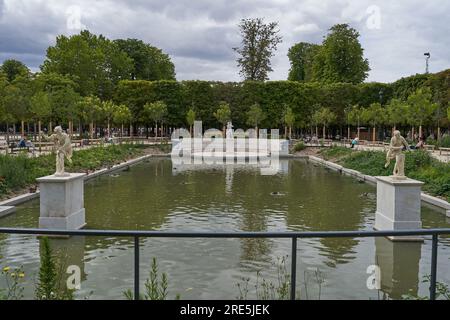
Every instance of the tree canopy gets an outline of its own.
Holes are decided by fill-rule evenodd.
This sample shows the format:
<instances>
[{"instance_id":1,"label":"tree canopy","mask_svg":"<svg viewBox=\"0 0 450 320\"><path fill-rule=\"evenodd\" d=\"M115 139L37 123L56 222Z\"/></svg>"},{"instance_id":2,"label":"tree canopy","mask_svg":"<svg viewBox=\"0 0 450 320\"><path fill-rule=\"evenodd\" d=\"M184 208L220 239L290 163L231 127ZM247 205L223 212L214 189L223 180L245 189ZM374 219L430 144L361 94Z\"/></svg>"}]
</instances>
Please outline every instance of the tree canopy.
<instances>
[{"instance_id":1,"label":"tree canopy","mask_svg":"<svg viewBox=\"0 0 450 320\"><path fill-rule=\"evenodd\" d=\"M268 80L268 73L273 71L271 65L271 59L277 49L278 44L282 42L282 38L279 34L278 23L276 22L265 23L262 18L257 18L253 19L242 19L239 25L240 32L242 37L241 46L232 49L239 54L239 58L237 60L238 65L240 68L240 75L246 80L252 80L261 81Z\"/></svg>"},{"instance_id":2,"label":"tree canopy","mask_svg":"<svg viewBox=\"0 0 450 320\"><path fill-rule=\"evenodd\" d=\"M151 81L158 80L175 80L175 67L170 58L169 55L165 54L162 50L145 43L141 40L135 39L119 39L114 41L115 44L133 60L133 65L130 77L130 80L147 80Z\"/></svg>"},{"instance_id":3,"label":"tree canopy","mask_svg":"<svg viewBox=\"0 0 450 320\"><path fill-rule=\"evenodd\" d=\"M355 84L362 83L367 77L370 70L368 60L363 57L363 49L359 41L359 33L347 24L338 24L333 26L321 45L300 42L290 48L288 55L291 63L291 67L288 80L297 81L316 81L324 83L351 83Z\"/></svg>"}]
</instances>

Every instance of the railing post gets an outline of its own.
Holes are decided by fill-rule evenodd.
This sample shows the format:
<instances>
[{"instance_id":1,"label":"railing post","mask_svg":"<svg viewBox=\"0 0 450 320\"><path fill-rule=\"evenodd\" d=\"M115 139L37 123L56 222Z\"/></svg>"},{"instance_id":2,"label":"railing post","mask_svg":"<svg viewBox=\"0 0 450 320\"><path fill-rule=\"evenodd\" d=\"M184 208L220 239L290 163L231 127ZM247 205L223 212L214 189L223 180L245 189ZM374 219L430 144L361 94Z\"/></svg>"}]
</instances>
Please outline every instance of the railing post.
<instances>
[{"instance_id":1,"label":"railing post","mask_svg":"<svg viewBox=\"0 0 450 320\"><path fill-rule=\"evenodd\" d=\"M436 298L436 292L437 272L437 268L438 240L438 236L437 234L433 234L432 241L432 246L431 265L431 269L430 290L430 300L435 300Z\"/></svg>"},{"instance_id":2,"label":"railing post","mask_svg":"<svg viewBox=\"0 0 450 320\"><path fill-rule=\"evenodd\" d=\"M139 254L140 254L139 247L139 237L135 235L134 240L134 298L135 300L139 300L140 293L139 282L140 277L139 272L140 259Z\"/></svg>"},{"instance_id":3,"label":"railing post","mask_svg":"<svg viewBox=\"0 0 450 320\"><path fill-rule=\"evenodd\" d=\"M291 268L291 291L290 296L291 300L295 300L296 298L296 277L297 257L297 238L293 236L292 241L292 249Z\"/></svg>"}]
</instances>

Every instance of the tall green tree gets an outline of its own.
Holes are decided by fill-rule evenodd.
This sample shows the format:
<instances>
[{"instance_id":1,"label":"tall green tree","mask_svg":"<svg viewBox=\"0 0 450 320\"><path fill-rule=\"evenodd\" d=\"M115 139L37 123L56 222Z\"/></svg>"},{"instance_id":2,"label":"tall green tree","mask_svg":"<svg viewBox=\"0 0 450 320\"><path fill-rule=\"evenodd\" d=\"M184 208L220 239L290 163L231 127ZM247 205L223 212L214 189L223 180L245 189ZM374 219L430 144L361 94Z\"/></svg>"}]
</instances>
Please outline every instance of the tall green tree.
<instances>
[{"instance_id":1,"label":"tall green tree","mask_svg":"<svg viewBox=\"0 0 450 320\"><path fill-rule=\"evenodd\" d=\"M300 42L291 47L288 52L288 57L290 61L291 66L288 77L288 80L293 81L305 81L307 82L313 80L313 64L315 56L320 49L320 45L312 44L310 43Z\"/></svg>"},{"instance_id":2,"label":"tall green tree","mask_svg":"<svg viewBox=\"0 0 450 320\"><path fill-rule=\"evenodd\" d=\"M394 132L395 131L399 125L405 124L407 121L408 110L408 106L403 101L399 99L393 98L386 107L387 123L391 124Z\"/></svg>"},{"instance_id":3,"label":"tall green tree","mask_svg":"<svg viewBox=\"0 0 450 320\"><path fill-rule=\"evenodd\" d=\"M96 95L104 99L111 99L115 87L120 80L126 79L130 79L133 68L133 60L114 43L102 35L97 36L86 30L79 34L68 37L63 35L57 37L56 41L56 45L48 48L46 60L41 68L43 73L56 73L62 75L67 76L77 83L77 91L83 96Z\"/></svg>"},{"instance_id":4,"label":"tall green tree","mask_svg":"<svg viewBox=\"0 0 450 320\"><path fill-rule=\"evenodd\" d=\"M111 137L111 122L118 107L113 101L109 100L103 102L101 108L102 115L106 121L107 125L107 137Z\"/></svg>"},{"instance_id":5,"label":"tall green tree","mask_svg":"<svg viewBox=\"0 0 450 320\"><path fill-rule=\"evenodd\" d=\"M132 118L132 114L130 110L127 106L122 104L123 105L118 105L114 112L113 116L113 120L115 124L117 124L121 126L121 136L123 136L124 130L124 124L127 123L131 124Z\"/></svg>"},{"instance_id":6,"label":"tall green tree","mask_svg":"<svg viewBox=\"0 0 450 320\"><path fill-rule=\"evenodd\" d=\"M38 132L41 132L42 121L48 120L51 116L52 110L50 101L49 97L47 93L42 91L37 93L31 97L30 108L30 112L32 116L32 119L38 122ZM41 134L38 135L39 143L39 151L41 151Z\"/></svg>"},{"instance_id":7,"label":"tall green tree","mask_svg":"<svg viewBox=\"0 0 450 320\"><path fill-rule=\"evenodd\" d=\"M278 45L282 42L282 38L279 34L278 23L276 22L265 23L262 18L257 18L253 19L242 19L239 25L240 32L242 37L242 41L240 46L232 49L239 54L237 61L240 71L240 75L246 80L264 81L268 79L268 73L272 71L271 62L271 58L273 57Z\"/></svg>"},{"instance_id":8,"label":"tall green tree","mask_svg":"<svg viewBox=\"0 0 450 320\"><path fill-rule=\"evenodd\" d=\"M292 135L292 127L294 126L295 122L295 115L292 109L293 108L287 107L283 119L286 126L287 129L288 127L289 139L291 139Z\"/></svg>"},{"instance_id":9,"label":"tall green tree","mask_svg":"<svg viewBox=\"0 0 450 320\"><path fill-rule=\"evenodd\" d=\"M335 122L337 118L336 114L329 109L330 108L323 107L322 109L316 110L313 116L314 120L317 124L321 124L323 127L323 139L327 138L326 137L326 129L327 127Z\"/></svg>"},{"instance_id":10,"label":"tall green tree","mask_svg":"<svg viewBox=\"0 0 450 320\"><path fill-rule=\"evenodd\" d=\"M414 126L419 126L419 137L423 137L423 133L422 126L432 124L433 116L438 106L437 104L432 102L432 95L430 89L426 88L420 88L408 97L407 102L409 109L408 117L409 119L409 123Z\"/></svg>"},{"instance_id":11,"label":"tall green tree","mask_svg":"<svg viewBox=\"0 0 450 320\"><path fill-rule=\"evenodd\" d=\"M361 109L359 105L354 105L348 110L347 111L347 117L348 125L356 126L357 128L357 134L358 140L360 137L360 126L362 117L363 109ZM349 134L347 138L350 138Z\"/></svg>"},{"instance_id":12,"label":"tall green tree","mask_svg":"<svg viewBox=\"0 0 450 320\"><path fill-rule=\"evenodd\" d=\"M160 123L164 118L167 114L167 106L164 102L160 101L156 101L158 102L148 103L144 106L144 110L143 112L144 116L144 120L151 121L155 123L155 137L158 138L158 123Z\"/></svg>"},{"instance_id":13,"label":"tall green tree","mask_svg":"<svg viewBox=\"0 0 450 320\"><path fill-rule=\"evenodd\" d=\"M385 123L386 119L386 110L382 107L380 103L372 103L369 107L364 109L362 115L362 117L367 124L371 125L373 129L372 134L372 139L374 143L376 140L376 127L381 124Z\"/></svg>"},{"instance_id":14,"label":"tall green tree","mask_svg":"<svg viewBox=\"0 0 450 320\"><path fill-rule=\"evenodd\" d=\"M190 130L190 134L192 138L193 130L193 126L196 120L196 113L192 108L190 109L189 109L186 115L186 119L188 126L189 124Z\"/></svg>"},{"instance_id":15,"label":"tall green tree","mask_svg":"<svg viewBox=\"0 0 450 320\"><path fill-rule=\"evenodd\" d=\"M26 77L30 77L30 71L27 66L23 63L17 60L11 59L7 60L6 59L0 67L0 72L4 73L6 76L8 82L12 82L13 81L19 76Z\"/></svg>"},{"instance_id":16,"label":"tall green tree","mask_svg":"<svg viewBox=\"0 0 450 320\"><path fill-rule=\"evenodd\" d=\"M313 66L314 80L325 83L339 83L339 82L356 84L361 83L366 79L370 70L368 60L363 57L363 49L358 39L360 34L347 24L337 24L331 28L329 33L323 42L314 59Z\"/></svg>"},{"instance_id":17,"label":"tall green tree","mask_svg":"<svg viewBox=\"0 0 450 320\"><path fill-rule=\"evenodd\" d=\"M90 138L94 140L95 123L101 119L102 112L102 108L103 104L99 98L94 96L87 96L89 97L84 97L77 102L76 107L76 111L81 122L88 122L89 126Z\"/></svg>"},{"instance_id":18,"label":"tall green tree","mask_svg":"<svg viewBox=\"0 0 450 320\"><path fill-rule=\"evenodd\" d=\"M247 124L254 127L256 131L257 136L259 136L259 131L258 133L259 125L260 123L265 120L266 116L266 115L259 105L260 104L255 104L250 107L250 109L247 113Z\"/></svg>"},{"instance_id":19,"label":"tall green tree","mask_svg":"<svg viewBox=\"0 0 450 320\"><path fill-rule=\"evenodd\" d=\"M214 112L214 116L221 125L222 123L224 136L225 136L225 126L229 120L230 122L231 120L231 110L229 104L225 102L221 102L218 107L218 109Z\"/></svg>"},{"instance_id":20,"label":"tall green tree","mask_svg":"<svg viewBox=\"0 0 450 320\"><path fill-rule=\"evenodd\" d=\"M131 72L130 80L147 80L151 81L160 80L175 80L175 67L168 54L166 54L160 49L145 43L141 40L135 39L119 39L114 41L115 44L133 60L133 68Z\"/></svg>"}]
</instances>

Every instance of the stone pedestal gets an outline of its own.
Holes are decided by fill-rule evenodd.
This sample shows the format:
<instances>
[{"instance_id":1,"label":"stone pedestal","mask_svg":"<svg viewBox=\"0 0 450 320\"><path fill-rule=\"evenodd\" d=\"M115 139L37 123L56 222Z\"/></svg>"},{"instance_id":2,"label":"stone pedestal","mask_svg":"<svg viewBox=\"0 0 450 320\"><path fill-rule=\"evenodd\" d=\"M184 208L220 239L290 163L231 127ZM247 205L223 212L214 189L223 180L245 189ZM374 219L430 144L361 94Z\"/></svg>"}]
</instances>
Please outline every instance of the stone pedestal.
<instances>
[{"instance_id":1,"label":"stone pedestal","mask_svg":"<svg viewBox=\"0 0 450 320\"><path fill-rule=\"evenodd\" d=\"M393 230L418 229L422 228L421 217L421 188L423 182L407 178L403 179L398 179L392 177L376 177L377 181L377 207L375 225L375 230ZM396 241L424 241L421 237L397 237L387 237L391 240Z\"/></svg>"},{"instance_id":2,"label":"stone pedestal","mask_svg":"<svg viewBox=\"0 0 450 320\"><path fill-rule=\"evenodd\" d=\"M36 179L40 189L40 209L39 228L50 229L75 230L83 228L86 224L85 220L84 197L84 178L86 174L82 173L72 173L66 177L49 176Z\"/></svg>"}]
</instances>

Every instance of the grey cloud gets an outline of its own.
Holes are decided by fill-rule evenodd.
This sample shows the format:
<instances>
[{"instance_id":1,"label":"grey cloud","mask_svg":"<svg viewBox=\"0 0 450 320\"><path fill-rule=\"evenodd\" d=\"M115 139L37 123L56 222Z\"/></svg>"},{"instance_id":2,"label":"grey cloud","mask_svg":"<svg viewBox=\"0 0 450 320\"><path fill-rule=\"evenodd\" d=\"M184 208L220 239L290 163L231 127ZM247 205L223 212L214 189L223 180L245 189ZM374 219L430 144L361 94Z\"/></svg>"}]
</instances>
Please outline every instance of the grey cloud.
<instances>
[{"instance_id":1,"label":"grey cloud","mask_svg":"<svg viewBox=\"0 0 450 320\"><path fill-rule=\"evenodd\" d=\"M237 25L240 19L251 17L265 17L266 21L279 21L283 41L273 60L273 72L270 76L272 80L286 79L289 66L287 51L294 43L301 41L320 43L332 24L348 22L360 31L362 43L371 65L370 81L392 81L400 77L424 71L423 51L432 52L431 71L437 71L450 67L450 46L446 13L450 11L450 3L445 0L431 0L427 2L416 0L409 1L367 0L362 1L344 0L263 0L253 1L223 0L151 0L106 0L100 1L78 0L68 1L48 0L44 2L35 0L20 1L10 0L0 0L0 59L19 57L35 70L44 61L46 48L54 43L57 34L71 34L77 31L67 29L67 6L78 5L82 11L81 22L94 33L101 33L111 38L139 38L161 48L173 57L179 79L240 80L232 48L240 43ZM372 30L367 28L367 9L371 4L380 7L382 17L380 29Z\"/></svg>"}]
</instances>

